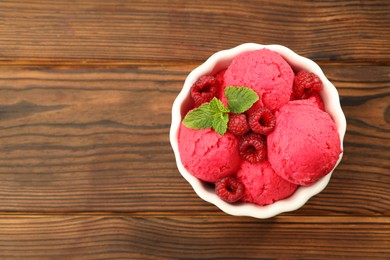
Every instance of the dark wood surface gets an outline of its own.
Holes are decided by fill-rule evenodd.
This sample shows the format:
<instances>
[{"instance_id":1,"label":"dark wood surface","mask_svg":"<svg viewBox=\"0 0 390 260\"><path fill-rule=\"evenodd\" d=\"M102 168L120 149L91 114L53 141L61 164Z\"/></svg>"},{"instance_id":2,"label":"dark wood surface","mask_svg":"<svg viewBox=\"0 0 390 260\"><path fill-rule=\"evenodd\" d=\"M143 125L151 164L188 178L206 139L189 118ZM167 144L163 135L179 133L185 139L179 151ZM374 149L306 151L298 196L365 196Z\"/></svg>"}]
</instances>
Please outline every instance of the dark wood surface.
<instances>
[{"instance_id":1,"label":"dark wood surface","mask_svg":"<svg viewBox=\"0 0 390 260\"><path fill-rule=\"evenodd\" d=\"M13 1L2 0L0 7L0 259L390 259L390 2L385 0L367 1L56 1ZM265 220L229 216L199 198L178 172L168 138L172 102L180 90L187 74L215 51L233 47L244 42L277 43L287 46L319 63L327 76L338 88L348 124L343 161L336 170L327 188L299 210Z\"/></svg>"}]
</instances>

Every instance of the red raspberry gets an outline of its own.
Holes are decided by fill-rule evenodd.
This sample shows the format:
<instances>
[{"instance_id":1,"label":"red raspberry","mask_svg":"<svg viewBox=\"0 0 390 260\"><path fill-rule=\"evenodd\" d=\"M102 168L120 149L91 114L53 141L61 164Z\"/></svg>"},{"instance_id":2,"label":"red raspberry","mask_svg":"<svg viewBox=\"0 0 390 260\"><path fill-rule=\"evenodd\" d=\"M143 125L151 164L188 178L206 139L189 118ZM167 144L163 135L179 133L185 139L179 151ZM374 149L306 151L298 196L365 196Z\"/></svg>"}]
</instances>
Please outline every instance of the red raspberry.
<instances>
[{"instance_id":1,"label":"red raspberry","mask_svg":"<svg viewBox=\"0 0 390 260\"><path fill-rule=\"evenodd\" d=\"M243 135L249 131L250 130L250 126L249 125L245 114L230 114L229 116L228 127L228 131L233 134L236 135Z\"/></svg>"},{"instance_id":2,"label":"red raspberry","mask_svg":"<svg viewBox=\"0 0 390 260\"><path fill-rule=\"evenodd\" d=\"M262 135L251 132L249 132L249 133L241 137L239 144L239 153L242 158L252 163L256 163L265 160L267 155L267 150L265 137Z\"/></svg>"},{"instance_id":3,"label":"red raspberry","mask_svg":"<svg viewBox=\"0 0 390 260\"><path fill-rule=\"evenodd\" d=\"M192 85L190 92L191 96L193 99L195 103L195 107L197 107L204 103L210 102L217 94L219 89L219 85L217 80L216 80L214 76L211 76L205 75L201 77Z\"/></svg>"},{"instance_id":4,"label":"red raspberry","mask_svg":"<svg viewBox=\"0 0 390 260\"><path fill-rule=\"evenodd\" d=\"M306 92L311 91L319 92L320 91L322 87L322 83L319 77L315 74L310 72L305 71L302 71L298 72L294 79L293 88L294 99L300 99L304 96Z\"/></svg>"},{"instance_id":5,"label":"red raspberry","mask_svg":"<svg viewBox=\"0 0 390 260\"><path fill-rule=\"evenodd\" d=\"M264 107L260 107L252 112L249 116L248 122L253 132L260 134L267 135L273 131L275 124L275 118L272 112L268 109Z\"/></svg>"},{"instance_id":6,"label":"red raspberry","mask_svg":"<svg viewBox=\"0 0 390 260\"><path fill-rule=\"evenodd\" d=\"M242 183L232 176L228 176L216 182L215 187L215 191L218 196L223 200L230 203L236 202L241 199L244 193L245 187Z\"/></svg>"}]
</instances>

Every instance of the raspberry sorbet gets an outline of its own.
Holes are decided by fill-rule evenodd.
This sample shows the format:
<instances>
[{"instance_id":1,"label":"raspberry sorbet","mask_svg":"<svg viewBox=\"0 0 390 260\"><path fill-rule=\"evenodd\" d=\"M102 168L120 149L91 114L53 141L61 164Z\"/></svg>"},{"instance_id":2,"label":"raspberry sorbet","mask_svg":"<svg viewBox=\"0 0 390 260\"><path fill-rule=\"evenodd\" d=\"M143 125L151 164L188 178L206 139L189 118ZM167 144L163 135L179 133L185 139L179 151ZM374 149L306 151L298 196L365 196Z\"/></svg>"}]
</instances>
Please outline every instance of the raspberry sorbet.
<instances>
[{"instance_id":1,"label":"raspberry sorbet","mask_svg":"<svg viewBox=\"0 0 390 260\"><path fill-rule=\"evenodd\" d=\"M309 71L294 71L290 65L279 53L265 48L241 53L234 57L227 67L212 75L202 75L192 85L189 95L195 105L189 108L180 126L178 136L178 144L181 161L189 173L203 181L214 184L216 194L222 200L229 203L247 202L261 206L268 205L291 196L301 186L309 186L328 174L335 166L342 151L340 137L335 124L331 117L325 110L321 94L323 90L322 82L319 76Z\"/></svg>"},{"instance_id":2,"label":"raspberry sorbet","mask_svg":"<svg viewBox=\"0 0 390 260\"><path fill-rule=\"evenodd\" d=\"M285 179L293 183L306 186L312 184L330 172L337 162L341 152L340 141L336 126L329 114L321 110L313 104L293 101L282 107L276 115L276 123L274 131L267 137L268 151L268 159L276 173Z\"/></svg>"},{"instance_id":3,"label":"raspberry sorbet","mask_svg":"<svg viewBox=\"0 0 390 260\"><path fill-rule=\"evenodd\" d=\"M213 183L222 178L230 175L236 172L239 168L242 160L239 155L238 148L238 140L233 134L228 133L221 135L209 128L208 129L196 130L188 128L182 124L181 124L179 132L179 149L182 162L186 169L194 176L204 181Z\"/></svg>"},{"instance_id":4,"label":"raspberry sorbet","mask_svg":"<svg viewBox=\"0 0 390 260\"><path fill-rule=\"evenodd\" d=\"M224 75L225 83L224 81L225 86L244 86L253 89L260 97L259 102L254 106L256 107L262 105L273 111L278 109L289 101L292 94L293 83L294 77L294 73L290 65L284 60L282 56L275 52L267 49L262 49L243 53L234 58L232 62L227 69Z\"/></svg>"},{"instance_id":5,"label":"raspberry sorbet","mask_svg":"<svg viewBox=\"0 0 390 260\"><path fill-rule=\"evenodd\" d=\"M237 179L243 183L245 187L245 191L241 201L250 202L261 206L274 203L274 202L288 197L295 192L298 186L289 182L278 176L267 161L265 161L258 163L252 163L244 161L240 169L237 173Z\"/></svg>"}]
</instances>

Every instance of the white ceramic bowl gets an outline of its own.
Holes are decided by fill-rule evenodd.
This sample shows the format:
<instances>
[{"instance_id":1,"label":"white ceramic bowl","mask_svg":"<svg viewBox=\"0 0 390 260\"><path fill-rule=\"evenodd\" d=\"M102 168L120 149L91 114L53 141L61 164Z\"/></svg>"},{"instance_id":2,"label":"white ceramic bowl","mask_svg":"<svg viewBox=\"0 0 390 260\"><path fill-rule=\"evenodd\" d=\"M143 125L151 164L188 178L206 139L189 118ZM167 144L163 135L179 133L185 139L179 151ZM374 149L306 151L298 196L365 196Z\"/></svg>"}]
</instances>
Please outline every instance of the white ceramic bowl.
<instances>
[{"instance_id":1,"label":"white ceramic bowl","mask_svg":"<svg viewBox=\"0 0 390 260\"><path fill-rule=\"evenodd\" d=\"M234 57L243 52L266 48L274 51L282 55L295 71L304 70L314 73L319 76L323 84L323 89L321 93L326 110L331 116L335 122L340 136L341 144L341 149L343 149L343 141L346 129L346 120L340 105L339 95L333 84L327 79L319 66L311 60L301 56L286 47L279 45L264 45L252 43L245 43L234 48L220 51L214 54L201 65L192 71L186 79L183 88L173 103L172 112L172 119L170 133L170 140L175 156L178 169L182 176L190 183L194 190L200 198L215 205L223 211L231 215L240 216L249 216L257 218L269 218L281 213L295 210L303 206L310 198L323 190L327 185L334 169L327 175L312 185L304 187L300 186L294 194L288 198L276 202L270 205L264 206L259 206L249 203L230 204L222 200L215 194L214 189L189 173L184 167L181 161L178 146L178 133L179 127L185 112L189 110L190 98L189 92L192 85L200 77L207 74L212 75L227 67L231 62ZM335 168L340 162L343 154L341 154Z\"/></svg>"}]
</instances>

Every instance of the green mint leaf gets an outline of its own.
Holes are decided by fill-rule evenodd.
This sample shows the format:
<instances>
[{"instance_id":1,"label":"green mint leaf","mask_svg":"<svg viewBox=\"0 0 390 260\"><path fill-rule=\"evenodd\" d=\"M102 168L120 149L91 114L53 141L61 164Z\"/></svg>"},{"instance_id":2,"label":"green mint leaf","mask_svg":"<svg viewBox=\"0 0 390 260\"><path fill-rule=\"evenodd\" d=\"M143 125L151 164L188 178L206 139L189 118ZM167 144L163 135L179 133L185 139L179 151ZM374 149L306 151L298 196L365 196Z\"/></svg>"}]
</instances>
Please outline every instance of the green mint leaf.
<instances>
[{"instance_id":1,"label":"green mint leaf","mask_svg":"<svg viewBox=\"0 0 390 260\"><path fill-rule=\"evenodd\" d=\"M227 130L227 125L229 118L228 113L229 111L219 99L214 98L208 103L204 104L188 113L183 120L183 123L186 127L198 130L208 128L212 128L221 135L224 135Z\"/></svg>"},{"instance_id":2,"label":"green mint leaf","mask_svg":"<svg viewBox=\"0 0 390 260\"><path fill-rule=\"evenodd\" d=\"M211 128L214 117L210 109L210 104L206 103L191 111L185 116L182 122L186 127L199 130L200 129Z\"/></svg>"},{"instance_id":3,"label":"green mint leaf","mask_svg":"<svg viewBox=\"0 0 390 260\"><path fill-rule=\"evenodd\" d=\"M237 87L229 86L224 91L225 95L228 100L228 109L232 112L237 114L242 113L249 109L256 101L258 101L259 97L256 92L249 88L245 87Z\"/></svg>"},{"instance_id":4,"label":"green mint leaf","mask_svg":"<svg viewBox=\"0 0 390 260\"><path fill-rule=\"evenodd\" d=\"M225 107L223 103L218 99L214 97L210 102L210 109L213 114L224 113L230 112L229 111L229 109Z\"/></svg>"},{"instance_id":5,"label":"green mint leaf","mask_svg":"<svg viewBox=\"0 0 390 260\"><path fill-rule=\"evenodd\" d=\"M227 130L227 126L229 118L228 113L226 112L220 112L222 113L215 114L212 122L212 126L215 131L221 135L223 135L225 134Z\"/></svg>"}]
</instances>

